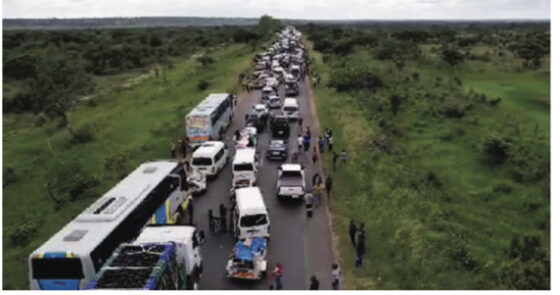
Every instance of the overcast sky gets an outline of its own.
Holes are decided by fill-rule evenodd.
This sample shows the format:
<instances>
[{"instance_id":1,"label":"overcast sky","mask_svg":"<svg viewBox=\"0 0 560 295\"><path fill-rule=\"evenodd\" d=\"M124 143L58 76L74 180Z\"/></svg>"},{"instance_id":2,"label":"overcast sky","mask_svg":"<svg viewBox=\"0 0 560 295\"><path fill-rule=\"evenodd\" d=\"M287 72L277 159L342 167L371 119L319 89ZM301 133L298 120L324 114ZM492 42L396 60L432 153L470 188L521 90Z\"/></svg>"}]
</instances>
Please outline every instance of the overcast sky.
<instances>
[{"instance_id":1,"label":"overcast sky","mask_svg":"<svg viewBox=\"0 0 560 295\"><path fill-rule=\"evenodd\" d=\"M218 17L257 17L266 14L279 18L316 19L550 19L550 0L3 0L3 18L43 18L106 17L121 16L125 17L142 16L195 16Z\"/></svg>"}]
</instances>

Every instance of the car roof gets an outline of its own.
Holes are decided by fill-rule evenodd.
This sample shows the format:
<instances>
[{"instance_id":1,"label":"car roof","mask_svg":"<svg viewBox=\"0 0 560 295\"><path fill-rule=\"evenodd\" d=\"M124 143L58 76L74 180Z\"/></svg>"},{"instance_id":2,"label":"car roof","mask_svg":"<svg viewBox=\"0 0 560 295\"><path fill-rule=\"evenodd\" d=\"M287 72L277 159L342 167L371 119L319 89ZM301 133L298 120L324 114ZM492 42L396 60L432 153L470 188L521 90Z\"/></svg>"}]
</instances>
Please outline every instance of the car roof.
<instances>
[{"instance_id":1,"label":"car roof","mask_svg":"<svg viewBox=\"0 0 560 295\"><path fill-rule=\"evenodd\" d=\"M260 189L257 187L247 187L245 188L240 188L235 190L235 194L236 202L238 208L240 212L254 213L258 213L267 214L266 207Z\"/></svg>"},{"instance_id":2,"label":"car roof","mask_svg":"<svg viewBox=\"0 0 560 295\"><path fill-rule=\"evenodd\" d=\"M234 158L233 164L249 163L253 163L255 160L255 156L256 152L254 148L246 148L242 149L237 149Z\"/></svg>"},{"instance_id":3,"label":"car roof","mask_svg":"<svg viewBox=\"0 0 560 295\"><path fill-rule=\"evenodd\" d=\"M301 164L282 164L281 167L282 170L285 171L299 171L303 170L303 168Z\"/></svg>"},{"instance_id":4,"label":"car roof","mask_svg":"<svg viewBox=\"0 0 560 295\"><path fill-rule=\"evenodd\" d=\"M296 99L294 98L285 98L284 103L284 105L295 105L297 106L298 104Z\"/></svg>"},{"instance_id":5,"label":"car roof","mask_svg":"<svg viewBox=\"0 0 560 295\"><path fill-rule=\"evenodd\" d=\"M220 141L208 141L203 144L193 153L192 157L199 157L212 156L218 152L223 146L224 148L224 143Z\"/></svg>"}]
</instances>

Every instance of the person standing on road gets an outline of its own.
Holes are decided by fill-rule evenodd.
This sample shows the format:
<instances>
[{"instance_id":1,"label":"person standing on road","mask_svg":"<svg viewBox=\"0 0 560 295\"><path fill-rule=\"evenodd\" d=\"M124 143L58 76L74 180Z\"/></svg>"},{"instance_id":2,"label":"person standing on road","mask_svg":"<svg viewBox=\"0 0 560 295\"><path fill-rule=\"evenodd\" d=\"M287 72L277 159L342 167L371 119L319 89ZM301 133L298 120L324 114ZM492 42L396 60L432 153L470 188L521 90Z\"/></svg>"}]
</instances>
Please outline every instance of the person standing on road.
<instances>
[{"instance_id":1,"label":"person standing on road","mask_svg":"<svg viewBox=\"0 0 560 295\"><path fill-rule=\"evenodd\" d=\"M282 283L283 275L283 267L281 263L276 263L276 265L273 274L275 279L276 289L277 290L282 290L283 286L283 281Z\"/></svg>"},{"instance_id":2,"label":"person standing on road","mask_svg":"<svg viewBox=\"0 0 560 295\"><path fill-rule=\"evenodd\" d=\"M319 172L317 171L313 174L312 179L312 186L315 186L319 181L321 177Z\"/></svg>"},{"instance_id":3,"label":"person standing on road","mask_svg":"<svg viewBox=\"0 0 560 295\"><path fill-rule=\"evenodd\" d=\"M228 232L227 231L227 224L226 220L227 210L224 204L223 203L219 205L220 222L221 232L224 233Z\"/></svg>"},{"instance_id":4,"label":"person standing on road","mask_svg":"<svg viewBox=\"0 0 560 295\"><path fill-rule=\"evenodd\" d=\"M322 182L320 179L317 184L314 186L313 191L314 200L316 207L319 207L321 203L321 196L323 188Z\"/></svg>"},{"instance_id":5,"label":"person standing on road","mask_svg":"<svg viewBox=\"0 0 560 295\"><path fill-rule=\"evenodd\" d=\"M306 133L309 138L311 138L311 133L310 128L308 125L306 128Z\"/></svg>"},{"instance_id":6,"label":"person standing on road","mask_svg":"<svg viewBox=\"0 0 560 295\"><path fill-rule=\"evenodd\" d=\"M317 147L315 145L313 149L312 159L313 165L315 165L318 159Z\"/></svg>"},{"instance_id":7,"label":"person standing on road","mask_svg":"<svg viewBox=\"0 0 560 295\"><path fill-rule=\"evenodd\" d=\"M297 140L298 150L300 152L302 151L303 147L304 138L303 137L301 133L298 136Z\"/></svg>"},{"instance_id":8,"label":"person standing on road","mask_svg":"<svg viewBox=\"0 0 560 295\"><path fill-rule=\"evenodd\" d=\"M311 142L311 138L310 136L306 134L304 137L304 143L303 141L304 146L304 150L305 152L309 151L310 146Z\"/></svg>"},{"instance_id":9,"label":"person standing on road","mask_svg":"<svg viewBox=\"0 0 560 295\"><path fill-rule=\"evenodd\" d=\"M302 126L303 122L303 118L301 116L298 120L298 132L301 133L303 132L303 128Z\"/></svg>"},{"instance_id":10,"label":"person standing on road","mask_svg":"<svg viewBox=\"0 0 560 295\"><path fill-rule=\"evenodd\" d=\"M216 232L215 217L214 217L212 209L209 209L208 211L209 231L211 234L215 234Z\"/></svg>"},{"instance_id":11,"label":"person standing on road","mask_svg":"<svg viewBox=\"0 0 560 295\"><path fill-rule=\"evenodd\" d=\"M358 243L356 249L356 255L357 253L356 262L356 268L361 267L362 267L363 263L363 257L365 253L365 238L358 238Z\"/></svg>"},{"instance_id":12,"label":"person standing on road","mask_svg":"<svg viewBox=\"0 0 560 295\"><path fill-rule=\"evenodd\" d=\"M188 200L187 209L187 213L189 216L189 222L188 224L192 226L193 225L194 225L193 221L194 209L194 199L192 198L192 194L186 199Z\"/></svg>"},{"instance_id":13,"label":"person standing on road","mask_svg":"<svg viewBox=\"0 0 560 295\"><path fill-rule=\"evenodd\" d=\"M354 220L350 220L349 229L349 233L351 242L353 247L355 248L356 246L356 238L357 228L354 222Z\"/></svg>"},{"instance_id":14,"label":"person standing on road","mask_svg":"<svg viewBox=\"0 0 560 295\"><path fill-rule=\"evenodd\" d=\"M310 190L304 196L304 200L306 213L307 217L312 217L313 213L313 196Z\"/></svg>"},{"instance_id":15,"label":"person standing on road","mask_svg":"<svg viewBox=\"0 0 560 295\"><path fill-rule=\"evenodd\" d=\"M319 150L321 154L324 153L325 149L325 147L326 143L324 138L320 136L319 137L318 141L319 149Z\"/></svg>"},{"instance_id":16,"label":"person standing on road","mask_svg":"<svg viewBox=\"0 0 560 295\"><path fill-rule=\"evenodd\" d=\"M339 290L340 285L341 283L341 279L342 273L340 268L338 264L337 263L333 263L335 264L332 264L331 283L332 289L335 290Z\"/></svg>"},{"instance_id":17,"label":"person standing on road","mask_svg":"<svg viewBox=\"0 0 560 295\"><path fill-rule=\"evenodd\" d=\"M319 290L319 282L315 275L311 276L311 283L309 291L310 290Z\"/></svg>"},{"instance_id":18,"label":"person standing on road","mask_svg":"<svg viewBox=\"0 0 560 295\"><path fill-rule=\"evenodd\" d=\"M327 196L330 200L330 192L332 188L332 178L328 175L325 181L325 187L327 194Z\"/></svg>"},{"instance_id":19,"label":"person standing on road","mask_svg":"<svg viewBox=\"0 0 560 295\"><path fill-rule=\"evenodd\" d=\"M333 171L336 171L337 160L338 160L339 155L334 151L333 152Z\"/></svg>"}]
</instances>

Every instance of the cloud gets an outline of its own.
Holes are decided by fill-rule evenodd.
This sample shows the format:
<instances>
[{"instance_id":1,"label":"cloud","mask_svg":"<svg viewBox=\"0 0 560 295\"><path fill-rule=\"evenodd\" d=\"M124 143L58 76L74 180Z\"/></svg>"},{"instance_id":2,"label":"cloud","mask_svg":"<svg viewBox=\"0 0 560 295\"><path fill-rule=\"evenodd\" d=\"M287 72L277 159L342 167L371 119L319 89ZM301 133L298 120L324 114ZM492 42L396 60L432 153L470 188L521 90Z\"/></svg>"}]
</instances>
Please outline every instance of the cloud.
<instances>
[{"instance_id":1,"label":"cloud","mask_svg":"<svg viewBox=\"0 0 560 295\"><path fill-rule=\"evenodd\" d=\"M550 0L282 0L120 0L3 0L3 18L30 17L34 18L101 17L121 16L125 17L140 16L190 16L257 17L266 14L281 18L316 19L498 19L502 18L521 19L550 18Z\"/></svg>"}]
</instances>

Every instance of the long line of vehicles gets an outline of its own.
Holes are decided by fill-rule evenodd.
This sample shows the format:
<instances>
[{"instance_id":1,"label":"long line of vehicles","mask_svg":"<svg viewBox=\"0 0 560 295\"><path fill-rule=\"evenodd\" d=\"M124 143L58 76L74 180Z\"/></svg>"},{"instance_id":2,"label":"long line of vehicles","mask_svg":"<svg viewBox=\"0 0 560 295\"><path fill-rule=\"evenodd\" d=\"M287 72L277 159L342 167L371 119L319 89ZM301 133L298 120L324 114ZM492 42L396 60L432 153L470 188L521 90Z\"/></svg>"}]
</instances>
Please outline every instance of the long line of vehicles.
<instances>
[{"instance_id":1,"label":"long line of vehicles","mask_svg":"<svg viewBox=\"0 0 560 295\"><path fill-rule=\"evenodd\" d=\"M30 254L28 259L30 288L37 290L124 289L194 289L204 270L200 248L205 241L204 233L189 225L181 225L180 222L188 211L193 194L202 193L206 190L206 178L217 176L230 162L230 151L223 141L223 135L235 116L236 96L231 93L211 94L185 116L186 136L194 150L189 163L164 160L143 163L42 245ZM260 189L256 187L260 154L257 150L258 133L269 129L274 138L266 152L267 159L287 161L287 148L290 132L290 119L298 119L297 95L299 91L297 81L301 80L307 56L301 42L301 34L291 26L279 33L279 40L273 43L267 52L256 55L255 77L263 84L261 101L246 118L246 128L235 135L235 152L232 163L232 192L234 232L238 241L226 265L226 277L246 279L260 279L266 276L267 266L266 257L271 221ZM305 188L304 166L297 164L284 164L279 168L277 196L301 197ZM282 101L278 95L278 88L284 85L286 93L293 96ZM280 112L270 111L280 107Z\"/></svg>"}]
</instances>

